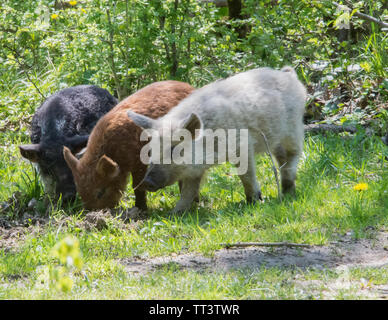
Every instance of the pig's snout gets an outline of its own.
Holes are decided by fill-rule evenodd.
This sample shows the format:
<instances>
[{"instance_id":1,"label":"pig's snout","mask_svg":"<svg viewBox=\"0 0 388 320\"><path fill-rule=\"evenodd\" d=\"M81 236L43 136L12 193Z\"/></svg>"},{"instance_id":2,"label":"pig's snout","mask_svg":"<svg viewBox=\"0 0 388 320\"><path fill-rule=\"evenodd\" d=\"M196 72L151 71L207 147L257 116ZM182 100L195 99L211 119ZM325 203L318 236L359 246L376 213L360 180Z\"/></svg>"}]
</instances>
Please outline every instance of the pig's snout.
<instances>
[{"instance_id":1,"label":"pig's snout","mask_svg":"<svg viewBox=\"0 0 388 320\"><path fill-rule=\"evenodd\" d=\"M76 189L68 183L67 184L63 183L66 185L60 187L56 189L56 192L58 195L61 194L62 201L65 202L73 202L76 198Z\"/></svg>"},{"instance_id":2,"label":"pig's snout","mask_svg":"<svg viewBox=\"0 0 388 320\"><path fill-rule=\"evenodd\" d=\"M64 192L66 193L62 193L62 200L65 202L71 202L75 200L76 196L74 192Z\"/></svg>"}]
</instances>

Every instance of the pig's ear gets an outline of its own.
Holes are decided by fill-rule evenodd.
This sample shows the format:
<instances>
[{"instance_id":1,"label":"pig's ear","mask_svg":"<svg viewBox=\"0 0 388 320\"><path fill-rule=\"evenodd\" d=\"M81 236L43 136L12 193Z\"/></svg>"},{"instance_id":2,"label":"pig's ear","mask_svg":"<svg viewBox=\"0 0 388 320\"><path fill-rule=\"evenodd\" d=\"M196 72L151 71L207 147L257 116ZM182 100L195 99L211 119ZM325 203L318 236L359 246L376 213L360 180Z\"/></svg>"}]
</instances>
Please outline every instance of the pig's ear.
<instances>
[{"instance_id":1,"label":"pig's ear","mask_svg":"<svg viewBox=\"0 0 388 320\"><path fill-rule=\"evenodd\" d=\"M96 169L99 174L104 177L114 178L119 175L120 170L118 164L110 158L105 155L103 155L99 160L97 164Z\"/></svg>"},{"instance_id":2,"label":"pig's ear","mask_svg":"<svg viewBox=\"0 0 388 320\"><path fill-rule=\"evenodd\" d=\"M130 110L128 110L127 113L128 117L138 126L143 129L151 129L156 127L155 124L156 121L153 119L143 115L137 113Z\"/></svg>"},{"instance_id":3,"label":"pig's ear","mask_svg":"<svg viewBox=\"0 0 388 320\"><path fill-rule=\"evenodd\" d=\"M63 151L63 155L66 162L73 173L74 175L74 172L77 172L77 168L79 161L72 153L68 147L64 146Z\"/></svg>"},{"instance_id":4,"label":"pig's ear","mask_svg":"<svg viewBox=\"0 0 388 320\"><path fill-rule=\"evenodd\" d=\"M39 158L40 151L40 147L39 144L30 144L26 145L20 145L19 148L21 155L32 162L37 162Z\"/></svg>"},{"instance_id":5,"label":"pig's ear","mask_svg":"<svg viewBox=\"0 0 388 320\"><path fill-rule=\"evenodd\" d=\"M203 125L201 120L197 114L193 113L192 113L183 121L182 126L182 127L190 132L193 139L198 139L202 132Z\"/></svg>"},{"instance_id":6,"label":"pig's ear","mask_svg":"<svg viewBox=\"0 0 388 320\"><path fill-rule=\"evenodd\" d=\"M79 152L84 148L86 147L88 141L89 135L76 135L76 136L69 138L67 138L65 142L68 147L69 147L73 154L75 154Z\"/></svg>"}]
</instances>

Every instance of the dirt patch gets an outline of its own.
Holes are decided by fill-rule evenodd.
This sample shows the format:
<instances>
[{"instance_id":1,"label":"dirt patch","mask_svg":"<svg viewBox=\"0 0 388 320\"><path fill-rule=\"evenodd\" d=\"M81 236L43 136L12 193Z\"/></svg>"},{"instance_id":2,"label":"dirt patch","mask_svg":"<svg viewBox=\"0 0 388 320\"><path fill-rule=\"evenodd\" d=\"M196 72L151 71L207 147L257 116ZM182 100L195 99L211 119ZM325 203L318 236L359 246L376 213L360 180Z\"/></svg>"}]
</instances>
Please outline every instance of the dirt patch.
<instances>
[{"instance_id":1,"label":"dirt patch","mask_svg":"<svg viewBox=\"0 0 388 320\"><path fill-rule=\"evenodd\" d=\"M350 236L343 237L340 241L334 242L327 246L313 246L309 248L290 248L286 247L276 248L251 247L238 249L222 249L215 252L214 256L210 258L200 255L192 253L172 256L158 257L152 259L130 258L121 261L126 267L129 272L141 273L145 273L161 267L161 266L172 263L182 268L202 270L227 271L233 269L258 269L264 266L268 267L307 268L315 268L319 269L328 268L338 268L342 266L364 266L379 267L388 265L388 233L384 232L380 232L371 239L352 240Z\"/></svg>"},{"instance_id":2,"label":"dirt patch","mask_svg":"<svg viewBox=\"0 0 388 320\"><path fill-rule=\"evenodd\" d=\"M277 248L252 247L237 249L222 249L215 252L214 256L210 258L194 253L148 259L134 258L124 259L120 261L129 273L143 275L169 265L182 269L188 269L203 272L219 272L243 269L257 270L264 267L292 268L306 270L310 268L321 269L330 269L338 271L342 276L333 281L316 280L304 281L302 273L297 273L296 279L291 279L297 289L308 292L311 298L324 299L334 299L339 292L354 292L364 298L388 298L388 286L371 286L365 278L358 281L352 281L346 276L350 267L383 267L388 266L388 232L378 232L370 239L353 240L349 234L327 246L315 246L308 248L289 248L285 247ZM300 274L302 279L297 279Z\"/></svg>"},{"instance_id":3,"label":"dirt patch","mask_svg":"<svg viewBox=\"0 0 388 320\"><path fill-rule=\"evenodd\" d=\"M39 232L42 226L48 222L48 218L37 217L28 214L24 214L17 219L12 219L6 216L0 216L0 249L4 249L8 251L17 246L20 242L24 240L27 235L35 234Z\"/></svg>"},{"instance_id":4,"label":"dirt patch","mask_svg":"<svg viewBox=\"0 0 388 320\"><path fill-rule=\"evenodd\" d=\"M144 212L136 208L132 208L127 210L103 210L86 212L84 218L76 222L69 216L63 216L60 218L56 218L45 216L40 216L28 213L24 213L23 215L15 216L0 215L0 249L4 249L5 251L9 251L15 248L24 241L27 236L32 234L37 235L43 232L49 223L51 227L59 228L58 230L71 226L88 232L96 230L100 231L106 228L110 225L123 230L128 230L139 227L143 222L146 217Z\"/></svg>"}]
</instances>

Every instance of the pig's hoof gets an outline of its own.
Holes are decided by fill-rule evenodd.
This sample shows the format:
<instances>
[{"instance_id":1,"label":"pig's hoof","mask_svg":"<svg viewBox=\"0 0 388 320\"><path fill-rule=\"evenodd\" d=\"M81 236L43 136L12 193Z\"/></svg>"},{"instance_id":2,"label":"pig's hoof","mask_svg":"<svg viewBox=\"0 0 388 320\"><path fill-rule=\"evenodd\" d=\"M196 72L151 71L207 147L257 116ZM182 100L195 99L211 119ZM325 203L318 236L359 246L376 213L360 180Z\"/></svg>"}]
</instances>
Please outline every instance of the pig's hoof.
<instances>
[{"instance_id":1,"label":"pig's hoof","mask_svg":"<svg viewBox=\"0 0 388 320\"><path fill-rule=\"evenodd\" d=\"M282 192L285 196L287 194L294 195L295 195L295 181L293 180L282 180Z\"/></svg>"},{"instance_id":2,"label":"pig's hoof","mask_svg":"<svg viewBox=\"0 0 388 320\"><path fill-rule=\"evenodd\" d=\"M296 195L296 190L294 185L293 187L287 188L283 188L282 190L282 194L285 196L290 195L288 196L295 197Z\"/></svg>"},{"instance_id":3,"label":"pig's hoof","mask_svg":"<svg viewBox=\"0 0 388 320\"><path fill-rule=\"evenodd\" d=\"M185 209L179 209L173 208L175 209L171 210L171 214L174 215L182 215L185 211Z\"/></svg>"},{"instance_id":4,"label":"pig's hoof","mask_svg":"<svg viewBox=\"0 0 388 320\"><path fill-rule=\"evenodd\" d=\"M247 196L247 203L250 204L254 204L258 201L263 201L263 198L261 192L262 191L258 191L253 197L251 196Z\"/></svg>"},{"instance_id":5,"label":"pig's hoof","mask_svg":"<svg viewBox=\"0 0 388 320\"><path fill-rule=\"evenodd\" d=\"M189 211L190 208L181 208L175 207L171 212L172 215L181 215L187 211Z\"/></svg>"}]
</instances>

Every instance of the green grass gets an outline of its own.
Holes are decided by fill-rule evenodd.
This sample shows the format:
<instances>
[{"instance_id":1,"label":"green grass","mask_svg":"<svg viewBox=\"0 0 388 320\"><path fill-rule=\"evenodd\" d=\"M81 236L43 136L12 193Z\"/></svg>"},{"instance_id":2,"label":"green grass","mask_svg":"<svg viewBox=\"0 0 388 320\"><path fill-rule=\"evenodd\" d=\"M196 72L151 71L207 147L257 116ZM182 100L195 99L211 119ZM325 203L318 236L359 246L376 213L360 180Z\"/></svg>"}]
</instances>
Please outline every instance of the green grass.
<instances>
[{"instance_id":1,"label":"green grass","mask_svg":"<svg viewBox=\"0 0 388 320\"><path fill-rule=\"evenodd\" d=\"M387 282L387 268L375 269L369 268L365 270L355 268L348 271L325 271L314 269L307 270L271 268L262 267L256 270L232 270L228 272L202 272L183 270L178 269L175 265L167 265L145 276L130 275L120 266L107 262L101 263L95 262L92 268L86 267L84 273L72 276L76 279L71 293L66 293L52 289L49 284L47 268L43 266L39 267L31 276L18 279L5 279L0 282L0 299L16 298L21 299L321 299L327 297L328 290L327 285L331 283L350 281L351 285L339 289L330 295L329 299L351 299L368 297L360 291L366 287ZM311 282L314 287L307 288L301 284L305 282Z\"/></svg>"},{"instance_id":2,"label":"green grass","mask_svg":"<svg viewBox=\"0 0 388 320\"><path fill-rule=\"evenodd\" d=\"M142 222L126 225L115 217L107 218L107 227L102 230L86 230L79 226L86 217L78 202L73 207L65 208L60 206L50 213L50 223L20 240L17 247L0 249L0 299L167 299L325 299L325 281L334 281L343 276L342 271L268 268L262 267L256 270L232 270L227 272L184 270L171 263L145 275L128 274L120 262L121 258L139 257L144 258L191 252L211 256L225 243L244 241L270 242L285 241L318 245L324 245L351 231L354 238L365 238L370 236L369 228L381 229L388 226L388 174L386 157L388 149L377 137L361 134L353 136L308 136L305 140L305 152L298 171L297 194L295 198L286 197L281 203L277 196L277 188L268 156L257 157L257 174L266 201L252 206L244 203L243 189L238 177L229 174L231 167L227 164L212 169L201 191L201 206L181 216L172 216L169 211L178 199L178 187L173 186L149 195L150 217ZM19 157L17 145L25 140L24 136L10 134L1 141L8 145L0 155L0 168L3 178L0 187L0 202L7 201L15 191L19 191L24 202L18 204L17 209L20 214L32 196L38 198L44 194L35 181L33 168ZM48 270L60 264L52 254L52 248L68 234L78 237L83 263L82 271L69 267L68 272L74 283L72 290L66 293L50 285ZM338 290L332 298L347 299L359 297L360 279L371 279L371 284L378 285L388 282L386 268L355 268L350 271L350 278L356 286ZM323 282L311 289L301 288L293 278L308 280L318 279ZM121 202L122 207L131 207L134 203L133 192L128 186L128 192ZM360 182L368 183L368 190L358 192L352 188ZM2 214L16 215L11 208Z\"/></svg>"}]
</instances>

